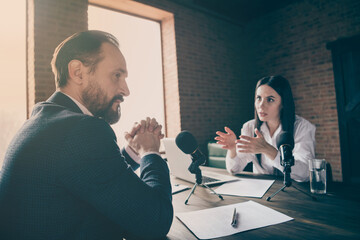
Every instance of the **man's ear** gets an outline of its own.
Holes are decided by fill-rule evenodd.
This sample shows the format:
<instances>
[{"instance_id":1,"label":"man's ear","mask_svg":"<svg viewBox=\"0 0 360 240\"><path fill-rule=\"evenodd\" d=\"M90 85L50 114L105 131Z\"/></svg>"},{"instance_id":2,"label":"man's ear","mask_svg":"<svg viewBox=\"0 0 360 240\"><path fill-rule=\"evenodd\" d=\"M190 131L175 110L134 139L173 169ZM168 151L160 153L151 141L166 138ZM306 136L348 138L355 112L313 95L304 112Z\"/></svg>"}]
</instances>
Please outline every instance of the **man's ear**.
<instances>
[{"instance_id":1,"label":"man's ear","mask_svg":"<svg viewBox=\"0 0 360 240\"><path fill-rule=\"evenodd\" d=\"M82 62L78 60L74 59L69 62L68 65L69 81L71 81L76 84L78 85L82 85L83 81L83 76L84 66Z\"/></svg>"}]
</instances>

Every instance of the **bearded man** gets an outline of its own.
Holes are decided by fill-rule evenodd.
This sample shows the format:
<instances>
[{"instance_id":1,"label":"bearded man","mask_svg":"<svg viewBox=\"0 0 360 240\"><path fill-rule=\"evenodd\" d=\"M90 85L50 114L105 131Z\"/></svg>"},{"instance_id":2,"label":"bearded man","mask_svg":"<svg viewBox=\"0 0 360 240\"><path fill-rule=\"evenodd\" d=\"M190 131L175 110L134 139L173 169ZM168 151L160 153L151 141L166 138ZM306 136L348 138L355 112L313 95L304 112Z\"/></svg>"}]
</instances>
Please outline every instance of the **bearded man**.
<instances>
[{"instance_id":1,"label":"bearded man","mask_svg":"<svg viewBox=\"0 0 360 240\"><path fill-rule=\"evenodd\" d=\"M157 239L167 235L173 219L173 212L169 171L166 163L159 154L160 139L162 138L161 127L155 119L148 118L136 124L125 135L128 145L122 149L118 147L116 137L110 125L117 122L120 117L120 105L130 93L126 82L127 72L126 61L120 50L117 39L109 33L98 31L85 31L73 35L63 41L55 50L51 64L55 79L57 91L46 101L36 104L31 115L14 138L7 151L0 177L0 239L120 239L124 238L141 239ZM140 178L133 172L140 166Z\"/></svg>"}]
</instances>

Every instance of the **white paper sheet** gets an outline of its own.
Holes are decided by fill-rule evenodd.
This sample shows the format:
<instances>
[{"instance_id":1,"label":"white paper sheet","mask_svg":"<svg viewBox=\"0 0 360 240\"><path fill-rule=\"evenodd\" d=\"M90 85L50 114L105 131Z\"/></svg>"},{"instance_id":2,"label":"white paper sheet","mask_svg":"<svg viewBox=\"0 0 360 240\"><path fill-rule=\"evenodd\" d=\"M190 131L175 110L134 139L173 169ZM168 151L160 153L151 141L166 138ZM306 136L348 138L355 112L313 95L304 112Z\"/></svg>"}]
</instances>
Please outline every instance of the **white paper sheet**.
<instances>
[{"instance_id":1,"label":"white paper sheet","mask_svg":"<svg viewBox=\"0 0 360 240\"><path fill-rule=\"evenodd\" d=\"M271 186L274 182L275 180L250 179L248 178L239 178L239 181L232 182L226 183L222 185L216 189L215 190L218 194L227 195L238 196L249 197L262 198L263 196Z\"/></svg>"},{"instance_id":2,"label":"white paper sheet","mask_svg":"<svg viewBox=\"0 0 360 240\"><path fill-rule=\"evenodd\" d=\"M219 207L196 211L176 214L180 221L184 223L191 231L194 234L200 239L209 239L227 236L245 231L277 224L292 220L293 218L290 217L272 209L252 201L247 201L247 202L235 204ZM235 206L237 211L237 226L233 227L231 224L233 213Z\"/></svg>"}]
</instances>

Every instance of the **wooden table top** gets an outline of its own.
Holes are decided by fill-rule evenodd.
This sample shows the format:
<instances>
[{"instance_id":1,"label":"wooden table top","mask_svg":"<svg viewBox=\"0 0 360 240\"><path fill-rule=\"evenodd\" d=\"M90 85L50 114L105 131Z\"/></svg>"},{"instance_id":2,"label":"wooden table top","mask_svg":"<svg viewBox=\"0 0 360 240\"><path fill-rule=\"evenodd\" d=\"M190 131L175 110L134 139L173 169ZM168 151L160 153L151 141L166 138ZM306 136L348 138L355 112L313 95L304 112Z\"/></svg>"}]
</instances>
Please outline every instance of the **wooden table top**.
<instances>
[{"instance_id":1,"label":"wooden table top","mask_svg":"<svg viewBox=\"0 0 360 240\"><path fill-rule=\"evenodd\" d=\"M220 200L216 195L212 194L206 189L202 187L197 187L194 193L189 200L188 205L183 204L191 190L184 191L173 195L173 203L175 213L186 212L239 203L251 200L273 209L294 218L294 220L280 224L239 233L234 235L217 239L244 239L248 240L255 239L327 239L360 239L360 189L352 186L345 186L339 183L334 183L328 187L327 195L315 195L318 199L315 201L291 186L280 192L269 201L265 199L283 186L283 178L278 178L265 195L261 199L255 198L228 196L223 196L225 200ZM185 240L198 239L174 215L174 222L166 238L173 240L178 239ZM274 179L273 176L256 175L251 173L238 174L239 177L244 177L266 179ZM309 193L309 183L301 183L293 182L293 185ZM192 183L186 182L176 178L172 178L173 183L180 183L193 187ZM222 169L213 169L214 171L222 173L227 173Z\"/></svg>"}]
</instances>

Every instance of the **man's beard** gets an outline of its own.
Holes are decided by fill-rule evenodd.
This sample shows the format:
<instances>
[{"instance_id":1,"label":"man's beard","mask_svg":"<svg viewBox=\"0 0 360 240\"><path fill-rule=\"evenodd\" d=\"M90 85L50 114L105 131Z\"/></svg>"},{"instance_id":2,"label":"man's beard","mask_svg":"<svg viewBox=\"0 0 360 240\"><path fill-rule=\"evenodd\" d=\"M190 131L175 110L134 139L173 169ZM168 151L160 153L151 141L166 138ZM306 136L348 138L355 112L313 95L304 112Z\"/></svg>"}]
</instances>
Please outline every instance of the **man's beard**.
<instances>
[{"instance_id":1,"label":"man's beard","mask_svg":"<svg viewBox=\"0 0 360 240\"><path fill-rule=\"evenodd\" d=\"M116 109L117 110L113 110L112 106L115 101L119 99L119 97L114 97L110 102L110 103L106 109L102 112L100 112L96 115L94 115L102 118L111 125L117 123L119 120L121 116L121 108L119 103ZM121 94L120 96L122 97Z\"/></svg>"},{"instance_id":2,"label":"man's beard","mask_svg":"<svg viewBox=\"0 0 360 240\"><path fill-rule=\"evenodd\" d=\"M95 81L97 80L92 80L89 84L87 88L83 90L82 97L84 103L88 109L94 116L102 118L110 124L114 124L118 122L121 116L121 108L119 103L117 107L114 111L112 107L114 102L118 100L123 101L123 95L118 95L114 96L110 101L107 101L106 95L102 90L100 86Z\"/></svg>"}]
</instances>

